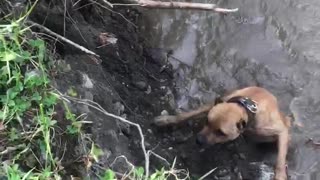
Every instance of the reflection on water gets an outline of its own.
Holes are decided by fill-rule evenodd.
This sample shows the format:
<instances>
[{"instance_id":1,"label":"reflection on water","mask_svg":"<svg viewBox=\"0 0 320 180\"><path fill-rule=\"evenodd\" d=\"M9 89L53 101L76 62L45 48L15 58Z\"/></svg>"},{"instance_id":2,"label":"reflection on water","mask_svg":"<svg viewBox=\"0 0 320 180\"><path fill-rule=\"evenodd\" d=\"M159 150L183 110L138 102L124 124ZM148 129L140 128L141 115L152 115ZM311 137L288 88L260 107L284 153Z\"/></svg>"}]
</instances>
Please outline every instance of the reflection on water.
<instances>
[{"instance_id":1,"label":"reflection on water","mask_svg":"<svg viewBox=\"0 0 320 180\"><path fill-rule=\"evenodd\" d=\"M317 179L316 172L320 170L319 162L320 158L320 150L304 145L308 136L320 141L320 74L320 10L320 0L287 0L279 1L257 0L222 0L221 7L239 7L240 11L234 14L222 15L208 12L172 10L153 10L146 13L151 20L144 29L153 45L175 50L173 56L184 63L179 63L171 59L178 74L177 81L180 96L177 102L177 107L184 109L189 109L191 104L196 100L202 103L208 100L217 93L221 93L227 90L250 85L257 85L265 87L271 91L279 98L280 106L285 112L293 114L296 121L302 122L305 128L298 130L293 130L293 141L294 151L289 160L289 170L294 179Z\"/></svg>"}]
</instances>

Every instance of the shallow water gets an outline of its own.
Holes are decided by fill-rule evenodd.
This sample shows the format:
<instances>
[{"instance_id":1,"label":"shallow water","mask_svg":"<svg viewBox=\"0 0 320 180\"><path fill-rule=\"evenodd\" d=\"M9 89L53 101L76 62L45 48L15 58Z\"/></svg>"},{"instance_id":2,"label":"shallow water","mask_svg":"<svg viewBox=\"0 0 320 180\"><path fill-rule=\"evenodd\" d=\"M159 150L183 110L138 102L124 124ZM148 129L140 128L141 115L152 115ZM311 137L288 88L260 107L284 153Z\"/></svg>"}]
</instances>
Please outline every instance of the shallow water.
<instances>
[{"instance_id":1,"label":"shallow water","mask_svg":"<svg viewBox=\"0 0 320 180\"><path fill-rule=\"evenodd\" d=\"M320 0L284 0L280 1L254 0L224 0L219 3L222 7L239 8L239 12L227 15L198 11L166 10L148 10L145 14L149 20L143 28L145 34L153 46L172 49L174 58L170 58L178 75L176 79L180 97L177 100L177 107L184 109L190 109L198 103L203 103L213 99L216 93L220 94L227 90L250 85L258 85L266 88L272 92L278 97L281 108L284 112L293 114L296 122L302 123L304 128L293 128L291 152L288 158L289 164L289 173L292 179L320 179L320 149L305 144L308 138L312 138L316 141L320 139L320 40Z\"/></svg>"}]
</instances>

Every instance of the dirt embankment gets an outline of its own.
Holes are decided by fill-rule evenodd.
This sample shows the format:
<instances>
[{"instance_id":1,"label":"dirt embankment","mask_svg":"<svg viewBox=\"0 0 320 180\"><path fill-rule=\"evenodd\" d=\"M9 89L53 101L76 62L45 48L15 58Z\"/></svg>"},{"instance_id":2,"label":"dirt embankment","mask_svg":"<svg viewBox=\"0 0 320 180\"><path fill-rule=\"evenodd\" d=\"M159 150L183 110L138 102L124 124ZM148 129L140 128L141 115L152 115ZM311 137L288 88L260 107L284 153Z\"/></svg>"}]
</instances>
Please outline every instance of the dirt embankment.
<instances>
[{"instance_id":1,"label":"dirt embankment","mask_svg":"<svg viewBox=\"0 0 320 180\"><path fill-rule=\"evenodd\" d=\"M101 58L90 56L67 44L63 44L58 41L55 43L57 56L57 73L55 77L55 85L62 93L66 93L72 89L76 92L77 96L97 102L107 111L126 118L141 125L147 138L155 135L150 128L151 118L160 113L164 109L171 109L173 97L172 89L173 85L173 75L170 65L163 68L166 64L166 51L155 48L149 48L136 28L138 24L139 12L133 9L116 9L117 13L113 13L95 4L91 4L87 1L81 1L75 6L71 1L67 1L66 10L62 1L55 0L51 1L47 0L39 3L33 12L30 19L75 42L97 53ZM99 163L103 167L107 167L120 155L125 155L133 164L142 165L144 160L140 145L140 138L135 128L119 122L85 106L75 104L71 104L72 109L79 115L84 113L88 114L85 120L93 122L85 128L85 132L92 135L92 139L102 148L105 153ZM71 153L65 155L66 162L71 159L77 159L82 145L71 144L67 147ZM78 166L69 166L69 172L83 176L82 171ZM124 172L126 168L123 162L115 163L115 171ZM146 145L149 150L154 145L147 140ZM114 43L107 44L111 37ZM92 167L98 172L102 169Z\"/></svg>"},{"instance_id":2,"label":"dirt embankment","mask_svg":"<svg viewBox=\"0 0 320 180\"><path fill-rule=\"evenodd\" d=\"M262 171L266 172L270 171L270 166L259 163L248 163L255 161L260 162L265 153L255 148L251 149L246 148L248 144L242 137L234 142L203 150L195 144L194 135L199 129L199 124L191 123L168 128L156 128L151 125L152 118L165 109L172 113L175 107L174 96L174 73L170 65L165 64L168 52L162 49L150 48L138 29L140 21L140 12L131 8L114 9L116 13L103 8L96 4L90 4L87 0L79 1L76 5L68 0L66 6L59 0L43 0L38 4L31 17L32 20L95 52L100 55L100 59L88 55L69 45L56 42L56 51L58 55L57 64L57 73L55 77L56 87L64 93L73 88L79 97L95 101L108 111L140 124L145 134L147 149L152 149L164 157L171 163L176 156L178 158L177 166L189 169L193 177L197 177L218 166L218 170L209 179L254 179L254 176L260 176L258 172ZM85 132L91 134L91 138L102 148L105 153L99 163L103 167L109 167L117 156L124 155L134 164L143 165L143 156L140 145L140 140L137 130L127 125L105 116L83 105L71 104L72 109L78 114L87 113L86 121L92 121L92 124L86 126ZM70 159L77 159L81 145L70 144L67 148L72 152L65 156L66 162ZM69 172L75 175L83 175L83 171L76 166L69 166ZM114 169L119 172L123 172L127 169L123 161L115 164ZM151 158L151 168L161 167L165 165L158 160ZM93 171L100 172L101 168L94 166ZM191 128L194 124L198 128ZM110 41L109 45L106 41Z\"/></svg>"}]
</instances>

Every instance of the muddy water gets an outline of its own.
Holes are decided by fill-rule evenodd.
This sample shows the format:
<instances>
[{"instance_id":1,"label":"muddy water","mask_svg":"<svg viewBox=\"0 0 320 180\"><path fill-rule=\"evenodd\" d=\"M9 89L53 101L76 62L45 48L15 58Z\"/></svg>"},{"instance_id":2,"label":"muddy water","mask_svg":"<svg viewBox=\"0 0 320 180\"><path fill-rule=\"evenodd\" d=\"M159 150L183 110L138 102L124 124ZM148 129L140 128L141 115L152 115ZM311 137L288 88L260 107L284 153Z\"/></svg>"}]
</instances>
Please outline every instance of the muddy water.
<instances>
[{"instance_id":1,"label":"muddy water","mask_svg":"<svg viewBox=\"0 0 320 180\"><path fill-rule=\"evenodd\" d=\"M293 128L291 151L288 158L289 172L291 179L320 179L320 149L304 144L308 138L320 141L320 28L320 0L286 0L278 1L256 0L222 0L220 6L241 9L237 13L226 15L221 15L208 12L172 10L152 10L145 13L149 20L143 29L152 45L173 50L173 58L169 58L177 73L176 78L177 88L179 95L176 102L178 108L187 110L212 99L217 95L227 90L250 85L257 85L267 88L279 98L281 108L284 112L293 114L295 121L304 124L303 128Z\"/></svg>"}]
</instances>

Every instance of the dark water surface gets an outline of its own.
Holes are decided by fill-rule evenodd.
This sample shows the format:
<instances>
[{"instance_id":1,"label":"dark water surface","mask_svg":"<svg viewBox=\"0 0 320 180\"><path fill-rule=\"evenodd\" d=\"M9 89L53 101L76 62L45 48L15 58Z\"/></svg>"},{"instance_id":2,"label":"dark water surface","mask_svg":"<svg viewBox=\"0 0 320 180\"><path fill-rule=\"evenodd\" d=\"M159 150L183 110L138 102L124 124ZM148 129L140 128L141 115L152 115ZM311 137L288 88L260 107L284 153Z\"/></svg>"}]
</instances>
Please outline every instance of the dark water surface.
<instances>
[{"instance_id":1,"label":"dark water surface","mask_svg":"<svg viewBox=\"0 0 320 180\"><path fill-rule=\"evenodd\" d=\"M296 122L302 123L304 128L293 128L291 147L292 151L288 157L290 179L320 179L320 149L305 144L308 138L320 141L320 31L320 0L315 0L224 0L219 3L222 7L239 8L239 12L227 15L221 15L214 13L198 11L164 10L158 10L146 11L145 15L148 16L148 22L143 29L152 45L155 46L174 50L173 56L184 63L171 58L170 59L179 75L176 79L180 97L177 101L177 107L183 109L191 109L199 103L207 102L217 94L222 93L227 90L250 85L258 85L266 88L275 94L279 99L280 106L284 112L293 114ZM216 1L205 1L209 3L216 3Z\"/></svg>"}]
</instances>

